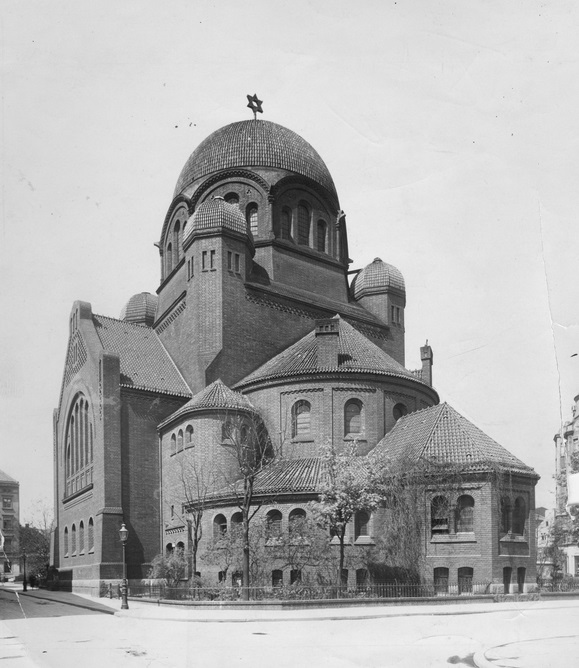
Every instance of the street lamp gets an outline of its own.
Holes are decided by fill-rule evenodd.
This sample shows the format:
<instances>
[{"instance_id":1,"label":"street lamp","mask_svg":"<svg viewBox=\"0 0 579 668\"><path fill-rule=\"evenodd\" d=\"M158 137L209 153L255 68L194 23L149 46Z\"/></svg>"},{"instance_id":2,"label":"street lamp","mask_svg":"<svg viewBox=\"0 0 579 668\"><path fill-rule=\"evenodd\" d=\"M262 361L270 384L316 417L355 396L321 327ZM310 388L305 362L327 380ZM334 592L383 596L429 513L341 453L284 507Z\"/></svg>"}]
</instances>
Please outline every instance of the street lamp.
<instances>
[{"instance_id":1,"label":"street lamp","mask_svg":"<svg viewBox=\"0 0 579 668\"><path fill-rule=\"evenodd\" d=\"M22 554L23 568L23 592L27 592L27 583L26 562L26 552L24 549Z\"/></svg>"},{"instance_id":2,"label":"street lamp","mask_svg":"<svg viewBox=\"0 0 579 668\"><path fill-rule=\"evenodd\" d=\"M129 609L127 598L128 588L127 576L126 569L126 564L125 549L128 538L128 530L123 522L119 532L120 540L122 544L123 552L123 578L121 588L121 599L122 597L121 609L124 610Z\"/></svg>"}]
</instances>

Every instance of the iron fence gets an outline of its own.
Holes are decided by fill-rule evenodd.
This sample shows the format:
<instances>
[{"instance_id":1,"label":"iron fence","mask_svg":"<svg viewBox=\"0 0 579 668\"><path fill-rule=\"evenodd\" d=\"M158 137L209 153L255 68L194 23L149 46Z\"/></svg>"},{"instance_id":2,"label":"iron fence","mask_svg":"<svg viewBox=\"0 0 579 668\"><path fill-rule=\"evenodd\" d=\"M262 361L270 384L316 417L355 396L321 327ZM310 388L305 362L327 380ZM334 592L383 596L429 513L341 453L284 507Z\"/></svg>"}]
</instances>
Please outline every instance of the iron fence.
<instances>
[{"instance_id":1,"label":"iron fence","mask_svg":"<svg viewBox=\"0 0 579 668\"><path fill-rule=\"evenodd\" d=\"M249 600L256 601L278 600L283 601L301 600L370 599L427 598L434 597L469 596L480 594L491 594L491 583L471 583L467 586L451 585L444 587L425 584L413 584L388 582L359 586L316 585L296 584L283 586L249 586ZM211 587L191 587L186 585L173 587L157 583L153 584L130 585L128 594L132 597L140 597L162 600L203 601L237 601L243 599L243 587L219 585Z\"/></svg>"}]
</instances>

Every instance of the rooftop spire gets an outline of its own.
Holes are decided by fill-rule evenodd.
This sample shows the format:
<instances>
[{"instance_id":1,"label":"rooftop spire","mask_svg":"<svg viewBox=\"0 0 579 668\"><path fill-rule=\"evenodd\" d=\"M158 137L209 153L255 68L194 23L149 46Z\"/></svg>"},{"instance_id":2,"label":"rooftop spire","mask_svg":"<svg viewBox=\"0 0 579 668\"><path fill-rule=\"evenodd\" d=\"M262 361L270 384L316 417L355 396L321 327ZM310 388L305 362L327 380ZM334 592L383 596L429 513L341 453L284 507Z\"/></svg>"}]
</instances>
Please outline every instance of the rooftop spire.
<instances>
[{"instance_id":1,"label":"rooftop spire","mask_svg":"<svg viewBox=\"0 0 579 668\"><path fill-rule=\"evenodd\" d=\"M247 107L253 111L254 115L254 120L258 119L257 118L257 113L263 113L262 105L263 101L259 100L256 94L252 96L248 94L247 96L248 102Z\"/></svg>"}]
</instances>

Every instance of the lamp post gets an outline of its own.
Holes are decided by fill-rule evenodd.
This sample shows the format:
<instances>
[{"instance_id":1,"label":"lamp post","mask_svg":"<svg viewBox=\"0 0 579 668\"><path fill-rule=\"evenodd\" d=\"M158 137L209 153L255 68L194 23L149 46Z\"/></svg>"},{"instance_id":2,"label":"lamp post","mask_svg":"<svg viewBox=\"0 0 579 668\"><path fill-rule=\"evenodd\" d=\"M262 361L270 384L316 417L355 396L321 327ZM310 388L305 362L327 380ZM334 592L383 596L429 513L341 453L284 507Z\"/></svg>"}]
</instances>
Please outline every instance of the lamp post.
<instances>
[{"instance_id":1,"label":"lamp post","mask_svg":"<svg viewBox=\"0 0 579 668\"><path fill-rule=\"evenodd\" d=\"M126 569L126 564L125 549L128 538L128 530L123 522L119 532L120 540L122 544L123 552L123 578L121 588L121 600L122 598L121 609L124 610L129 609L127 598L128 588L127 576Z\"/></svg>"},{"instance_id":2,"label":"lamp post","mask_svg":"<svg viewBox=\"0 0 579 668\"><path fill-rule=\"evenodd\" d=\"M27 592L27 583L26 562L26 553L24 549L22 554L23 568L23 592Z\"/></svg>"}]
</instances>

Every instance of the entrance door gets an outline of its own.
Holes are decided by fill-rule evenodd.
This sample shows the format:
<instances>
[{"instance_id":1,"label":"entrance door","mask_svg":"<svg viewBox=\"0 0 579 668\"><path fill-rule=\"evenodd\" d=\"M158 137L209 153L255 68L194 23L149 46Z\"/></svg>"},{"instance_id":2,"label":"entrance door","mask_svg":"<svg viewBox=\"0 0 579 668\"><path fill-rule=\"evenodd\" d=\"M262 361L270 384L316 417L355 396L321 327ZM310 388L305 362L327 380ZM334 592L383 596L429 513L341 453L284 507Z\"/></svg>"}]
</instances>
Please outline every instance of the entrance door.
<instances>
[{"instance_id":1,"label":"entrance door","mask_svg":"<svg viewBox=\"0 0 579 668\"><path fill-rule=\"evenodd\" d=\"M526 568L524 567L519 567L517 570L517 575L518 593L524 593L524 589L526 573Z\"/></svg>"},{"instance_id":2,"label":"entrance door","mask_svg":"<svg viewBox=\"0 0 579 668\"><path fill-rule=\"evenodd\" d=\"M503 577L504 593L506 594L510 593L510 588L512 572L512 568L510 567L504 567L503 570Z\"/></svg>"}]
</instances>

